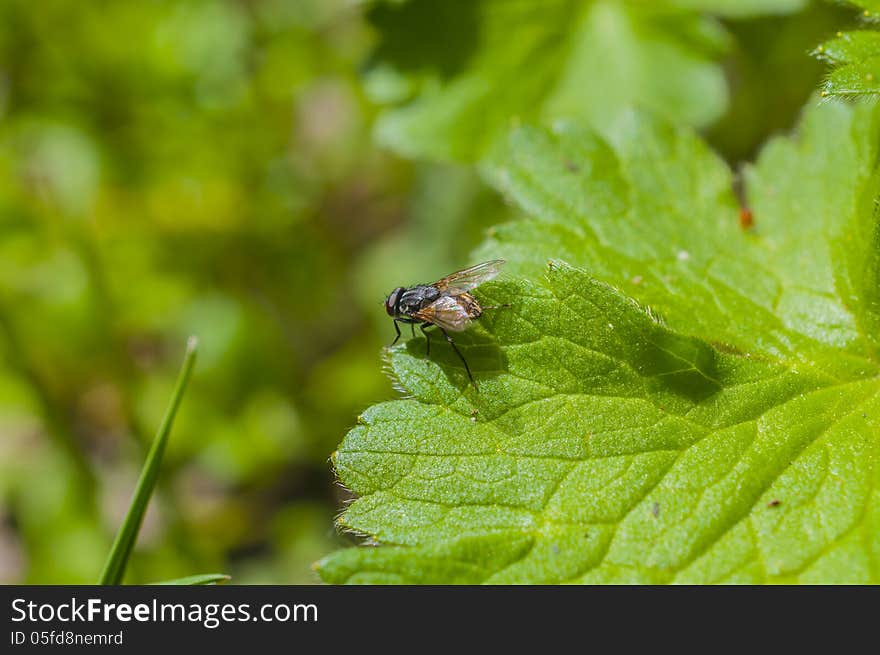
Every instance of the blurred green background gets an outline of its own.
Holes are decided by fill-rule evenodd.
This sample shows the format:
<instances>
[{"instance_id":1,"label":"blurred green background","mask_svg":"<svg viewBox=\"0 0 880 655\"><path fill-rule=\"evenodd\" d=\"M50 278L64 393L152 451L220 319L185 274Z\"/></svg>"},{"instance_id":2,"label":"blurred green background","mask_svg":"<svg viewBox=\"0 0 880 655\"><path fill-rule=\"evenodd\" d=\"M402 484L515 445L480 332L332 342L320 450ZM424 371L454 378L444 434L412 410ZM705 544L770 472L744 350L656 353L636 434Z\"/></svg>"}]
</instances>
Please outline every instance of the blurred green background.
<instances>
[{"instance_id":1,"label":"blurred green background","mask_svg":"<svg viewBox=\"0 0 880 655\"><path fill-rule=\"evenodd\" d=\"M372 134L390 83L383 55L447 77L468 64L468 54L439 43L425 53L410 22L431 23L443 2L373 3L338 0L191 0L124 2L0 0L0 583L88 583L96 580L170 393L188 334L201 337L200 361L175 426L160 481L126 577L127 582L146 582L212 571L229 572L237 583L317 583L309 564L350 539L335 533L332 520L348 496L334 481L328 457L365 406L396 396L383 368L381 349L395 334L381 303L393 286L433 279L470 263L469 254L489 226L511 218L502 200L484 186L472 166L405 159L380 146ZM727 88L723 114L702 128L714 146L734 164L750 157L768 135L791 126L824 72L807 54L816 43L855 20L850 12L820 2L781 15L725 19L718 58ZM481 34L453 30L457 37L478 48ZM603 103L601 90L588 102Z\"/></svg>"}]
</instances>

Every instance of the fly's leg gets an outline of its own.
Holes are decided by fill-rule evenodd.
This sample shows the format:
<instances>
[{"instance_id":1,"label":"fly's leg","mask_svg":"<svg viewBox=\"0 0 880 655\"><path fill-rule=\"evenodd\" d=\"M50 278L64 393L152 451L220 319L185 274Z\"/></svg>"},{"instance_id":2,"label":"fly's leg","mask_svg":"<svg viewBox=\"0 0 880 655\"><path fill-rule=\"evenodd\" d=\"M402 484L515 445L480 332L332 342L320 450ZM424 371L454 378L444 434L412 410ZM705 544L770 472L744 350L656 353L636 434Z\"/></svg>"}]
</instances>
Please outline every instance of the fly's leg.
<instances>
[{"instance_id":1,"label":"fly's leg","mask_svg":"<svg viewBox=\"0 0 880 655\"><path fill-rule=\"evenodd\" d=\"M413 339L416 335L415 334L415 328L413 323L410 323L411 328L411 332Z\"/></svg>"},{"instance_id":2,"label":"fly's leg","mask_svg":"<svg viewBox=\"0 0 880 655\"><path fill-rule=\"evenodd\" d=\"M477 386L469 367L464 357L455 344L453 340L449 334L442 327L438 326L444 336L463 363L469 378L475 389L477 388Z\"/></svg>"},{"instance_id":3,"label":"fly's leg","mask_svg":"<svg viewBox=\"0 0 880 655\"><path fill-rule=\"evenodd\" d=\"M427 332L428 328L434 326L430 322L425 324L421 324L420 328L426 340L426 357L430 359L430 338Z\"/></svg>"},{"instance_id":4,"label":"fly's leg","mask_svg":"<svg viewBox=\"0 0 880 655\"><path fill-rule=\"evenodd\" d=\"M401 333L399 328L398 323L395 319L393 323L396 332L396 336L394 340L392 342L389 347L394 346L401 336Z\"/></svg>"}]
</instances>

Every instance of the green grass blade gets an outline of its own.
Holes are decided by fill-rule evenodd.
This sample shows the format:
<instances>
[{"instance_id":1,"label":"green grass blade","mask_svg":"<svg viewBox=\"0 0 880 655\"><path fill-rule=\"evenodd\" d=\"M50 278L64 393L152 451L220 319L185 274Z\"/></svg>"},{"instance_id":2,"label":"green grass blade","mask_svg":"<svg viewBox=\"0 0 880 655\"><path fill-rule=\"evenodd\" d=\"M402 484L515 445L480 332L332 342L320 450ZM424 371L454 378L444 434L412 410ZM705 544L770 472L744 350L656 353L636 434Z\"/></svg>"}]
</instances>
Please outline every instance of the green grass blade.
<instances>
[{"instance_id":1,"label":"green grass blade","mask_svg":"<svg viewBox=\"0 0 880 655\"><path fill-rule=\"evenodd\" d=\"M144 515L157 480L164 451L176 413L195 364L198 341L196 337L189 337L185 358L170 402L149 452L137 484L130 506L114 542L98 584L120 584L122 580L129 557L135 543Z\"/></svg>"},{"instance_id":2,"label":"green grass blade","mask_svg":"<svg viewBox=\"0 0 880 655\"><path fill-rule=\"evenodd\" d=\"M170 580L152 583L154 585L205 585L221 583L229 581L231 577L225 574L212 573L210 574L201 574Z\"/></svg>"}]
</instances>

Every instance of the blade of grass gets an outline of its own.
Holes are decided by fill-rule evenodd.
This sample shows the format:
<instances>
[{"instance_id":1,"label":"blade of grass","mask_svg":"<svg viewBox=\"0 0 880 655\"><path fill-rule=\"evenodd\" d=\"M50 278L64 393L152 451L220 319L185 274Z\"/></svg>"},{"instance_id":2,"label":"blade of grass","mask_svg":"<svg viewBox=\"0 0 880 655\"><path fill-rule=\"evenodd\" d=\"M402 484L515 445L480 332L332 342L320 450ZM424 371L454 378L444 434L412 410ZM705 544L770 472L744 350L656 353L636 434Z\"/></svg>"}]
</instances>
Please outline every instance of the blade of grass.
<instances>
[{"instance_id":1,"label":"blade of grass","mask_svg":"<svg viewBox=\"0 0 880 655\"><path fill-rule=\"evenodd\" d=\"M225 582L231 579L230 575L222 574L215 574L201 574L170 580L152 583L154 585L205 585Z\"/></svg>"},{"instance_id":2,"label":"blade of grass","mask_svg":"<svg viewBox=\"0 0 880 655\"><path fill-rule=\"evenodd\" d=\"M163 455L174 419L195 364L198 342L197 337L190 337L187 343L186 355L170 402L149 452L135 489L130 506L115 539L99 581L103 585L121 584L129 557L140 529L145 512L157 480Z\"/></svg>"}]
</instances>

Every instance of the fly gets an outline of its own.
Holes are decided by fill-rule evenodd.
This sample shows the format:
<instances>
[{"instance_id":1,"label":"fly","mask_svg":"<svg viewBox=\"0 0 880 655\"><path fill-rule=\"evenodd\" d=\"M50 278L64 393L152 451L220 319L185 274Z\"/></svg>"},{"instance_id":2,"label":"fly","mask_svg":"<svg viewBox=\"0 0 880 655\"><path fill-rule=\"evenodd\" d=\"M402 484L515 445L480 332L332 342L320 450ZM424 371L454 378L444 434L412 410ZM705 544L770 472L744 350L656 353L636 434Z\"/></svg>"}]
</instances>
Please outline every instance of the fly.
<instances>
[{"instance_id":1,"label":"fly","mask_svg":"<svg viewBox=\"0 0 880 655\"><path fill-rule=\"evenodd\" d=\"M484 262L449 275L432 284L395 288L385 300L386 313L393 318L396 335L392 346L402 337L398 323L410 324L414 335L415 325L419 326L425 336L427 344L427 356L430 357L430 340L427 333L428 327L437 326L462 362L472 384L477 386L466 360L455 344L449 332L462 332L486 310L504 306L482 307L470 292L479 285L496 277L505 261L499 259Z\"/></svg>"}]
</instances>

